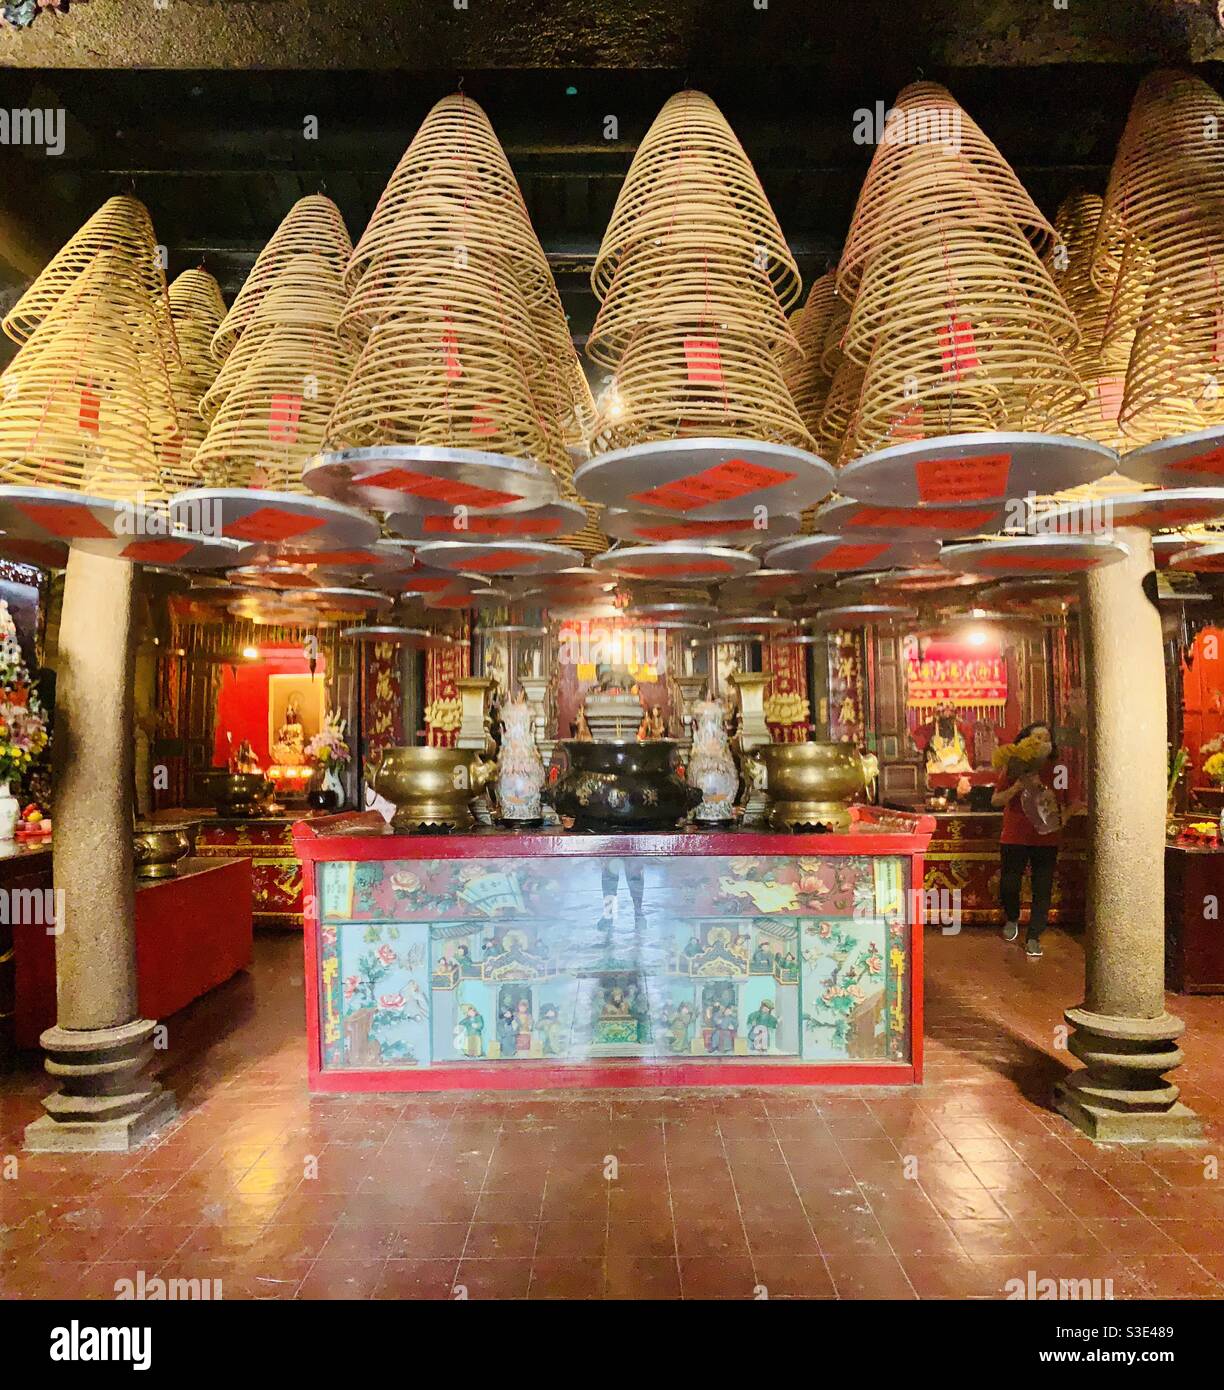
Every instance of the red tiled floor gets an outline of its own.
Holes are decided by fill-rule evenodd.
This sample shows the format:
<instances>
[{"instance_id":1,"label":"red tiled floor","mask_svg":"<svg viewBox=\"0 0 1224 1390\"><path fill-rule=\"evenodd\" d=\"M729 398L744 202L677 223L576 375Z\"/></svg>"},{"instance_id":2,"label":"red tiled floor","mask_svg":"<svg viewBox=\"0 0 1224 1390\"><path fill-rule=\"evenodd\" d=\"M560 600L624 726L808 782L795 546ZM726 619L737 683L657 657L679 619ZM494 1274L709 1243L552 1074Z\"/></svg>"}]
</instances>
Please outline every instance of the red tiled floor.
<instances>
[{"instance_id":1,"label":"red tiled floor","mask_svg":"<svg viewBox=\"0 0 1224 1390\"><path fill-rule=\"evenodd\" d=\"M32 1057L0 1092L0 1152L19 1154L19 1180L0 1184L0 1297L114 1297L116 1281L137 1277L219 1278L228 1298L538 1299L811 1298L1003 1298L1008 1279L1111 1279L1115 1297L1224 1298L1224 1188L1203 1160L1224 1148L1224 998L1171 998L1168 1006L1188 1023L1178 1083L1207 1126L1206 1146L1178 1149L1095 1147L1048 1110L1050 1090L1069 1064L1057 1029L1082 990L1082 949L1077 939L1051 931L1041 963L1024 962L991 932L927 937L927 1083L912 1090L818 1088L309 1097L305 1089L299 942L285 935L259 938L254 969L179 1016L165 1080L180 1098L181 1116L151 1147L132 1155L22 1155L19 1140L48 1083Z\"/></svg>"}]
</instances>

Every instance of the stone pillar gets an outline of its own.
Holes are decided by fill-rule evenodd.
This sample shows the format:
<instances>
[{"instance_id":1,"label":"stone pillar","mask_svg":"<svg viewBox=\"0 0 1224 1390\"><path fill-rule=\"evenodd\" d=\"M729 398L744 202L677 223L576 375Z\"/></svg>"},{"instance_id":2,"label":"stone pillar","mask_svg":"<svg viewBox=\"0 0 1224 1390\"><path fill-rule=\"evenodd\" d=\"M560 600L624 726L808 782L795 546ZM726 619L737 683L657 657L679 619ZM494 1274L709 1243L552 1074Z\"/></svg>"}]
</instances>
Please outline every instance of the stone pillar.
<instances>
[{"instance_id":1,"label":"stone pillar","mask_svg":"<svg viewBox=\"0 0 1224 1390\"><path fill-rule=\"evenodd\" d=\"M26 1128L26 1147L33 1150L127 1150L137 1146L177 1112L173 1096L141 1075L153 1058L154 1021L139 1019L136 974L133 863L133 643L135 568L128 563L72 550L68 562L60 632L54 737L55 789L54 882L60 907L56 945L57 1024L42 1035L46 1069L61 1087L43 1100L47 1114Z\"/></svg>"},{"instance_id":2,"label":"stone pillar","mask_svg":"<svg viewBox=\"0 0 1224 1390\"><path fill-rule=\"evenodd\" d=\"M1186 1140L1200 1135L1199 1120L1178 1098L1179 1088L1163 1075L1180 1065L1182 1022L1164 1011L1164 856L1166 817L1166 706L1163 650L1149 533L1127 527L1117 537L1131 550L1128 560L1090 572L1082 581L1081 619L1086 675L1090 798L1085 1000L1064 1015L1074 1029L1068 1049L1086 1065L1057 1085L1056 1109L1093 1139L1101 1141Z\"/></svg>"}]
</instances>

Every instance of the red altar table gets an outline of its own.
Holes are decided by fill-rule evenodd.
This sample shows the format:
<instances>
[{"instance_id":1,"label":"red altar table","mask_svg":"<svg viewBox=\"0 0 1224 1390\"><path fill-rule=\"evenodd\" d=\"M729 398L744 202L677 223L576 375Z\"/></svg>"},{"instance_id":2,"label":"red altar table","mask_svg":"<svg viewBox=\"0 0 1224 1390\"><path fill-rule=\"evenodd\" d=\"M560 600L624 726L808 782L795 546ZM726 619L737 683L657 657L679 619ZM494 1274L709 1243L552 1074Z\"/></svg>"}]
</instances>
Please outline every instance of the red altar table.
<instances>
[{"instance_id":1,"label":"red altar table","mask_svg":"<svg viewBox=\"0 0 1224 1390\"><path fill-rule=\"evenodd\" d=\"M136 883L136 943L140 1017L163 1020L251 964L253 946L251 868L248 859L215 863L199 860L182 861L178 878ZM56 1022L55 938L42 923L26 923L13 925L15 975L14 1040L18 1048L37 1048L40 1034ZM50 867L47 863L46 887L50 887Z\"/></svg>"},{"instance_id":2,"label":"red altar table","mask_svg":"<svg viewBox=\"0 0 1224 1390\"><path fill-rule=\"evenodd\" d=\"M908 1084L922 1079L921 886L932 819L856 806L854 827L842 835L680 831L622 835L484 831L451 836L399 836L376 817L344 815L296 825L293 837L305 874L305 957L309 1077L315 1091L405 1091L443 1089L772 1084Z\"/></svg>"}]
</instances>

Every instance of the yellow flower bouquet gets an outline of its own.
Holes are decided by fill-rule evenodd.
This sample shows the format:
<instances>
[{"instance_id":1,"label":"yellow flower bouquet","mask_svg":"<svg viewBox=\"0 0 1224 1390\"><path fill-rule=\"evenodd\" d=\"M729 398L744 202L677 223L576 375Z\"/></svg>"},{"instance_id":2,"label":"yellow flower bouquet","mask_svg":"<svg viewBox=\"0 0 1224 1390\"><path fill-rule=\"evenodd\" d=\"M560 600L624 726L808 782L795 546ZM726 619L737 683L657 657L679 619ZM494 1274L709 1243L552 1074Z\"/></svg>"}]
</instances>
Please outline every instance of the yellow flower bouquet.
<instances>
[{"instance_id":1,"label":"yellow flower bouquet","mask_svg":"<svg viewBox=\"0 0 1224 1390\"><path fill-rule=\"evenodd\" d=\"M1035 770L1051 751L1050 741L1045 735L1034 732L1014 743L999 745L992 756L992 765L997 771L1008 770L1012 776L1017 777Z\"/></svg>"},{"instance_id":2,"label":"yellow flower bouquet","mask_svg":"<svg viewBox=\"0 0 1224 1390\"><path fill-rule=\"evenodd\" d=\"M1203 766L1203 771L1215 785L1224 785L1224 752L1216 752L1207 758Z\"/></svg>"}]
</instances>

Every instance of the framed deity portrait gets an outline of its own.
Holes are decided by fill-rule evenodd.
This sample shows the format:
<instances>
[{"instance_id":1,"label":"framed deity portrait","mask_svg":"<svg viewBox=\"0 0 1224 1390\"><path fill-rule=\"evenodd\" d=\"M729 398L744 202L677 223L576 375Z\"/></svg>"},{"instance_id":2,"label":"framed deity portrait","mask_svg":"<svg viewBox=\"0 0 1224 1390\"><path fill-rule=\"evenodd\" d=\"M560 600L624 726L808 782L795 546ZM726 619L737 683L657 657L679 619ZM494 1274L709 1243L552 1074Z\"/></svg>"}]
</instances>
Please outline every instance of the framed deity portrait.
<instances>
[{"instance_id":1,"label":"framed deity portrait","mask_svg":"<svg viewBox=\"0 0 1224 1390\"><path fill-rule=\"evenodd\" d=\"M322 730L326 718L325 684L323 680L295 674L275 674L268 677L268 747L272 761L280 765L300 765L305 762L305 749L312 738Z\"/></svg>"}]
</instances>

